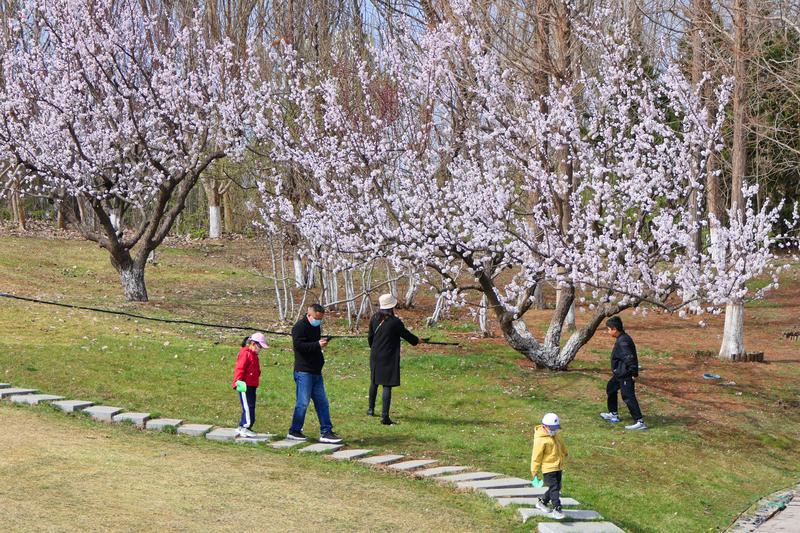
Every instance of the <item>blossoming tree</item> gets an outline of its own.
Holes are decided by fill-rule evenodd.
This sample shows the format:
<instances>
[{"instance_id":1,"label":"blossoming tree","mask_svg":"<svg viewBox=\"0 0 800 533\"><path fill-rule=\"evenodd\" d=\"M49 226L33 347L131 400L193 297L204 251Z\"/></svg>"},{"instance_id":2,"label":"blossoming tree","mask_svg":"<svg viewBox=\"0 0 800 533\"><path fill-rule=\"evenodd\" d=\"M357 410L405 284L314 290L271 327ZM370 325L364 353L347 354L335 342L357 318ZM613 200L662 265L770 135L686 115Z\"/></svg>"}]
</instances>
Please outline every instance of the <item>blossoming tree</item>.
<instances>
[{"instance_id":1,"label":"blossoming tree","mask_svg":"<svg viewBox=\"0 0 800 533\"><path fill-rule=\"evenodd\" d=\"M187 22L170 13L147 13L137 0L27 0L12 19L2 48L0 147L3 156L20 170L11 177L22 180L24 192L65 202L66 210L84 237L106 248L119 275L127 300L147 301L144 273L147 256L163 241L184 207L188 195L210 163L227 156L242 154L245 144L243 118L247 92L239 73L249 68L247 54L237 53L227 39L210 42L198 16ZM133 221L132 210L138 213L136 227L124 228L122 220Z\"/></svg>"},{"instance_id":2,"label":"blossoming tree","mask_svg":"<svg viewBox=\"0 0 800 533\"><path fill-rule=\"evenodd\" d=\"M693 237L706 228L689 199L703 198L705 159L718 148L718 131L723 115L710 117L690 84L674 64L649 77L620 26L609 32L586 23L580 32L588 49L597 50L596 68L543 95L533 94L523 79L494 52L470 20L469 9L462 9L458 23L394 31L349 80L333 76L312 64L302 64L289 48L273 57L286 75L278 85L265 84L254 130L277 164L302 169L315 182L310 201L298 207L286 195L280 166L261 183L264 221L294 225L309 244L306 253L344 269L382 256L402 268L424 270L445 281L450 303L465 303L472 291L484 296L509 344L540 367L563 370L606 318L632 307L651 306L671 311L722 301L725 293L735 290L712 256L738 253L737 274L747 280L771 267L770 239L738 247L741 235L769 233L776 212L764 208L748 217L743 228L732 228L730 237L694 247ZM537 285L548 281L563 291L543 339L536 339L523 323ZM584 324L562 344L561 337L567 313L575 300L590 311ZM717 95L723 106L729 92L722 86ZM563 224L563 209L570 209L569 224Z\"/></svg>"}]
</instances>

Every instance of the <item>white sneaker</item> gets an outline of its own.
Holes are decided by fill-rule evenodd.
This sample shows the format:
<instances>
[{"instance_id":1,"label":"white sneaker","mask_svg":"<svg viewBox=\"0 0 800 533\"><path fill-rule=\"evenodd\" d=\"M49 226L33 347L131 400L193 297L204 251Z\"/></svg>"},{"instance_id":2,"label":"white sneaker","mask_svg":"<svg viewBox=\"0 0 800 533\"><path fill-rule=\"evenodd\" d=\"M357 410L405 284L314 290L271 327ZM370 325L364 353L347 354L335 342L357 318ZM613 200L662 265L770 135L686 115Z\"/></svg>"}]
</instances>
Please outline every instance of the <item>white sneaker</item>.
<instances>
[{"instance_id":1,"label":"white sneaker","mask_svg":"<svg viewBox=\"0 0 800 533\"><path fill-rule=\"evenodd\" d=\"M607 421L612 423L616 423L620 422L620 420L617 414L608 412L602 412L604 413L600 413L601 418L602 418Z\"/></svg>"},{"instance_id":2,"label":"white sneaker","mask_svg":"<svg viewBox=\"0 0 800 533\"><path fill-rule=\"evenodd\" d=\"M644 422L640 420L635 423L636 424L625 426L626 431L627 430L646 430L648 429Z\"/></svg>"},{"instance_id":3,"label":"white sneaker","mask_svg":"<svg viewBox=\"0 0 800 533\"><path fill-rule=\"evenodd\" d=\"M544 503L540 498L536 503L535 505L536 509L537 509L546 513L550 513L550 509L548 505Z\"/></svg>"},{"instance_id":4,"label":"white sneaker","mask_svg":"<svg viewBox=\"0 0 800 533\"><path fill-rule=\"evenodd\" d=\"M560 510L556 509L554 509L550 514L549 516L554 519L559 520L564 519L565 517L564 513Z\"/></svg>"},{"instance_id":5,"label":"white sneaker","mask_svg":"<svg viewBox=\"0 0 800 533\"><path fill-rule=\"evenodd\" d=\"M239 427L237 431L238 436L248 438L256 437L257 435L256 433L247 428L241 427Z\"/></svg>"}]
</instances>

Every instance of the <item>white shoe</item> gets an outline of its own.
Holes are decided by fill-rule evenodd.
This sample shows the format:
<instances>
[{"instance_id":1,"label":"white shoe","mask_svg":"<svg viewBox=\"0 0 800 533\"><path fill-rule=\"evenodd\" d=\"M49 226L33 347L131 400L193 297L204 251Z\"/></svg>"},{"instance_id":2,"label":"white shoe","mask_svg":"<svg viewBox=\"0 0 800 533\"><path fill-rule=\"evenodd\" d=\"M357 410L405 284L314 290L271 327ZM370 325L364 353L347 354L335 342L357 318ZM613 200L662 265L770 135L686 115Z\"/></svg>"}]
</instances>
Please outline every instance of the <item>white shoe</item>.
<instances>
[{"instance_id":1,"label":"white shoe","mask_svg":"<svg viewBox=\"0 0 800 533\"><path fill-rule=\"evenodd\" d=\"M549 516L554 519L559 520L564 519L565 517L564 513L560 510L554 509L550 514Z\"/></svg>"},{"instance_id":2,"label":"white shoe","mask_svg":"<svg viewBox=\"0 0 800 533\"><path fill-rule=\"evenodd\" d=\"M247 428L241 427L239 427L237 431L238 436L248 438L256 437L257 435L256 433Z\"/></svg>"},{"instance_id":3,"label":"white shoe","mask_svg":"<svg viewBox=\"0 0 800 533\"><path fill-rule=\"evenodd\" d=\"M535 505L536 509L537 509L543 512L548 513L550 512L550 509L548 505L544 503L540 498L536 503Z\"/></svg>"},{"instance_id":4,"label":"white shoe","mask_svg":"<svg viewBox=\"0 0 800 533\"><path fill-rule=\"evenodd\" d=\"M607 421L612 423L616 423L620 422L620 419L619 419L617 414L608 412L602 412L604 413L600 413L601 419L602 418Z\"/></svg>"},{"instance_id":5,"label":"white shoe","mask_svg":"<svg viewBox=\"0 0 800 533\"><path fill-rule=\"evenodd\" d=\"M626 431L627 430L646 430L648 429L644 422L640 420L635 423L636 424L625 426Z\"/></svg>"}]
</instances>

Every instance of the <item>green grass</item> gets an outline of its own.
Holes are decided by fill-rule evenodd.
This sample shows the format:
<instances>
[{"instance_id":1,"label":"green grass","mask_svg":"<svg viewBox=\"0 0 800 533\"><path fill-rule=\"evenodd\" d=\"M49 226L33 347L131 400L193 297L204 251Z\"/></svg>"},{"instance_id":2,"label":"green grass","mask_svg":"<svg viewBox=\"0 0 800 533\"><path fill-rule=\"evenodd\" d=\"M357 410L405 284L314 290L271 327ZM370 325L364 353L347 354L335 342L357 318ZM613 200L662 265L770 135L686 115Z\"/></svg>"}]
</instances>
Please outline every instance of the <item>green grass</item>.
<instances>
[{"instance_id":1,"label":"green grass","mask_svg":"<svg viewBox=\"0 0 800 533\"><path fill-rule=\"evenodd\" d=\"M759 408L736 414L735 428L712 419L699 423L695 415L714 406L681 407L651 387L639 393L652 430L634 434L603 424L596 414L604 407L605 367L592 358L576 360L570 372L541 372L519 364L521 357L501 343L474 342L430 352L403 346L402 386L394 391L393 414L401 424L388 428L365 416L368 382L368 350L363 340L336 339L326 352L325 376L335 428L351 445L438 459L443 463L469 464L489 470L528 478L533 424L548 410L560 414L570 455L564 477L565 492L630 531L700 531L724 527L754 499L795 482L799 475L797 430L800 420L797 410L776 413L769 410L768 396L752 390L743 398ZM0 381L38 388L46 392L225 426L235 426L239 415L238 402L230 384L235 356L242 334L189 326L178 326L18 302L0 301ZM264 282L239 265L231 251L200 252L196 249L166 249L160 256L162 264L148 272L153 303L140 305L122 303L112 270L101 252L85 243L0 239L0 278L20 292L157 314L209 317L269 323L269 303L257 300L245 306L235 294L269 293ZM261 356L263 380L258 399L256 430L280 433L288 430L294 401L293 356L287 338L271 338L271 348ZM669 360L671 354L643 349L641 363L648 369ZM472 331L449 321L444 327L419 333L445 339L450 331ZM498 530L516 523L511 510L497 511ZM313 408L309 410L305 431L312 436L319 430ZM485 502L479 496L464 496L464 506L485 509ZM797 376L797 369L785 365L775 371ZM720 396L733 393L720 387ZM797 387L785 396L798 395Z\"/></svg>"}]
</instances>

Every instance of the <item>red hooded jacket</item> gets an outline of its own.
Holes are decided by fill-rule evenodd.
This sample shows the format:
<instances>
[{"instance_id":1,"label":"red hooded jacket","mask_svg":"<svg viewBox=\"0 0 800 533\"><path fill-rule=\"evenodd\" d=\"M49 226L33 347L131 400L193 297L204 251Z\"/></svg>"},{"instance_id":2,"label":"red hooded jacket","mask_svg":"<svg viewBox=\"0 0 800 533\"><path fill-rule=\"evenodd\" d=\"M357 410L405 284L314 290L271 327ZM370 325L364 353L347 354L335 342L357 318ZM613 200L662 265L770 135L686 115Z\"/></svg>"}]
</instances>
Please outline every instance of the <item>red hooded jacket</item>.
<instances>
[{"instance_id":1,"label":"red hooded jacket","mask_svg":"<svg viewBox=\"0 0 800 533\"><path fill-rule=\"evenodd\" d=\"M244 347L238 352L235 368L233 382L233 387L235 390L237 381L244 381L248 387L258 387L260 380L260 366L259 357L257 353L248 347Z\"/></svg>"}]
</instances>

